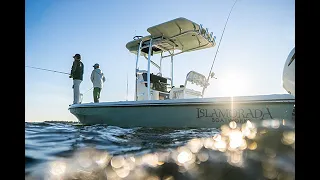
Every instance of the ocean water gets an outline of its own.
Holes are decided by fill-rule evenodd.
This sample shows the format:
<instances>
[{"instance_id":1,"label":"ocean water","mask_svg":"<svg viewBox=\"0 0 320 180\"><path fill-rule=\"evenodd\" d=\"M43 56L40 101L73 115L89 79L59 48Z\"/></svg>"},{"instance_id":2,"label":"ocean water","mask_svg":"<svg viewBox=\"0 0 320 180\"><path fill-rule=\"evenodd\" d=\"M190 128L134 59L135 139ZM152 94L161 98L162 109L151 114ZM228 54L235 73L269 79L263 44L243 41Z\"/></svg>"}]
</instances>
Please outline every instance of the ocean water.
<instances>
[{"instance_id":1,"label":"ocean water","mask_svg":"<svg viewBox=\"0 0 320 180\"><path fill-rule=\"evenodd\" d=\"M224 125L217 129L213 128L184 129L162 128L122 128L113 126L99 125L86 126L76 122L57 122L25 123L25 179L108 179L175 180L208 179L212 180L233 179L295 179L295 129L293 123L274 120L265 120L258 124L254 124L249 121L243 124L238 124L234 122Z\"/></svg>"}]
</instances>

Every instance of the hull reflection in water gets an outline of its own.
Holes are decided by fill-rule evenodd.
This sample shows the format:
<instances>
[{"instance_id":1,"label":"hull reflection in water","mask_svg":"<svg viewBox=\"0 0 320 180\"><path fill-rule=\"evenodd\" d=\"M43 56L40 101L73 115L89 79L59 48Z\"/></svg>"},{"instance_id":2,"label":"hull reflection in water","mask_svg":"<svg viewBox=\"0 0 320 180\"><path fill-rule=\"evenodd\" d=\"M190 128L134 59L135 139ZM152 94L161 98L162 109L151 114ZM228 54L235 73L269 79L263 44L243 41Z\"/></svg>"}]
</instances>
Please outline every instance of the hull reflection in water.
<instances>
[{"instance_id":1,"label":"hull reflection in water","mask_svg":"<svg viewBox=\"0 0 320 180\"><path fill-rule=\"evenodd\" d=\"M209 138L196 138L192 139L185 144L174 149L159 150L151 153L134 154L112 155L106 151L100 150L93 148L84 148L74 153L71 157L55 160L48 163L39 165L34 172L26 175L26 179L158 179L156 180L165 179L185 180L198 179L261 179L295 179L295 129L293 124L286 124L289 122L274 120L265 120L258 124L255 124L248 121L242 124L231 122L220 127L221 132Z\"/></svg>"}]
</instances>

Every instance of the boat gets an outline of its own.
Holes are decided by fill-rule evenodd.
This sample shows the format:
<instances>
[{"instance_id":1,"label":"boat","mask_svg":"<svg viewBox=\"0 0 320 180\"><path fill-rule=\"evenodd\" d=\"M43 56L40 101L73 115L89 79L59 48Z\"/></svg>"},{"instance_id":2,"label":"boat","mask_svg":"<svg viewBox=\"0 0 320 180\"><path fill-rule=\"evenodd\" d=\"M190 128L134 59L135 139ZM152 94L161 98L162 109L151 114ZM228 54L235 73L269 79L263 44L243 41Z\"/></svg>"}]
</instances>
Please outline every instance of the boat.
<instances>
[{"instance_id":1,"label":"boat","mask_svg":"<svg viewBox=\"0 0 320 180\"><path fill-rule=\"evenodd\" d=\"M283 74L282 79L283 83L283 87L288 93L293 95L294 97L295 95L295 48L293 48L289 54L285 62L283 70Z\"/></svg>"},{"instance_id":2,"label":"boat","mask_svg":"<svg viewBox=\"0 0 320 180\"><path fill-rule=\"evenodd\" d=\"M295 95L295 47L294 47L289 54L286 60L284 65L282 78L283 86L283 87L288 93L293 95L294 97ZM295 122L295 107L294 105L293 112L293 119Z\"/></svg>"},{"instance_id":3,"label":"boat","mask_svg":"<svg viewBox=\"0 0 320 180\"><path fill-rule=\"evenodd\" d=\"M81 123L86 125L101 124L126 128L139 127L157 127L180 128L218 128L222 125L234 121L237 123L244 123L248 121L252 123L261 122L264 120L291 121L295 99L292 94L277 94L246 96L214 97L204 97L205 90L209 85L209 78L216 78L213 72L207 78L203 74L191 70L186 76L185 83L178 86L174 86L174 74L173 70L174 64L173 58L178 55L184 53L189 53L215 47L216 43L216 37L205 27L185 18L181 17L151 27L146 30L151 34L144 36L135 36L132 41L126 44L127 50L135 55L136 65L135 93L133 101L124 101L74 104L69 106L69 110ZM169 57L171 61L171 74L169 78L162 75L163 69L162 60ZM147 69L140 69L138 65L140 57L147 60ZM151 60L160 55L160 63L158 64ZM156 71L151 72L151 64Z\"/></svg>"}]
</instances>

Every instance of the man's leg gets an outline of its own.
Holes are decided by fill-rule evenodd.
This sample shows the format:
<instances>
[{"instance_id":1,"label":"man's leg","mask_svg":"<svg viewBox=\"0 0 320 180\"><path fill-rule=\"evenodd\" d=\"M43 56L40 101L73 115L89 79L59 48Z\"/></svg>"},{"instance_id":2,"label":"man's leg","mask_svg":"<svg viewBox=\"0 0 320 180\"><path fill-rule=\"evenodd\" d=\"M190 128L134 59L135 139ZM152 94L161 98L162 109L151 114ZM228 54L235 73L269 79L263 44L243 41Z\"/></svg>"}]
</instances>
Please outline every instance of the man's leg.
<instances>
[{"instance_id":1,"label":"man's leg","mask_svg":"<svg viewBox=\"0 0 320 180\"><path fill-rule=\"evenodd\" d=\"M95 104L96 103L98 102L98 88L96 87L94 87L93 94Z\"/></svg>"},{"instance_id":2,"label":"man's leg","mask_svg":"<svg viewBox=\"0 0 320 180\"><path fill-rule=\"evenodd\" d=\"M101 88L97 88L97 102L99 102L100 96Z\"/></svg>"},{"instance_id":3,"label":"man's leg","mask_svg":"<svg viewBox=\"0 0 320 180\"><path fill-rule=\"evenodd\" d=\"M80 89L80 83L83 81L81 80L73 80L74 83L73 87L74 95L74 99L73 104L79 104Z\"/></svg>"}]
</instances>

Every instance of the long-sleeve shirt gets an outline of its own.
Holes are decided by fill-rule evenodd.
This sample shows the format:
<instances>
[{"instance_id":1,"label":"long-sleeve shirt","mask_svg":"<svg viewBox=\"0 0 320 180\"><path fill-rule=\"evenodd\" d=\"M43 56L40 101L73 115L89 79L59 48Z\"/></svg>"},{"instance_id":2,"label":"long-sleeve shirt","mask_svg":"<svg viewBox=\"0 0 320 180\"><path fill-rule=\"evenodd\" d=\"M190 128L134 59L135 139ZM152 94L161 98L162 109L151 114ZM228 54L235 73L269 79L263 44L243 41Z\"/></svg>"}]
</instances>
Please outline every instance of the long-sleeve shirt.
<instances>
[{"instance_id":1,"label":"long-sleeve shirt","mask_svg":"<svg viewBox=\"0 0 320 180\"><path fill-rule=\"evenodd\" d=\"M79 60L74 60L71 70L71 73L70 73L73 78L74 79L83 80L83 74L84 70L83 72L84 67L83 63Z\"/></svg>"},{"instance_id":2,"label":"long-sleeve shirt","mask_svg":"<svg viewBox=\"0 0 320 180\"><path fill-rule=\"evenodd\" d=\"M97 87L102 88L103 86L104 81L105 83L105 77L101 70L98 68L97 68L93 70L91 74L91 82L93 83L93 87Z\"/></svg>"}]
</instances>

